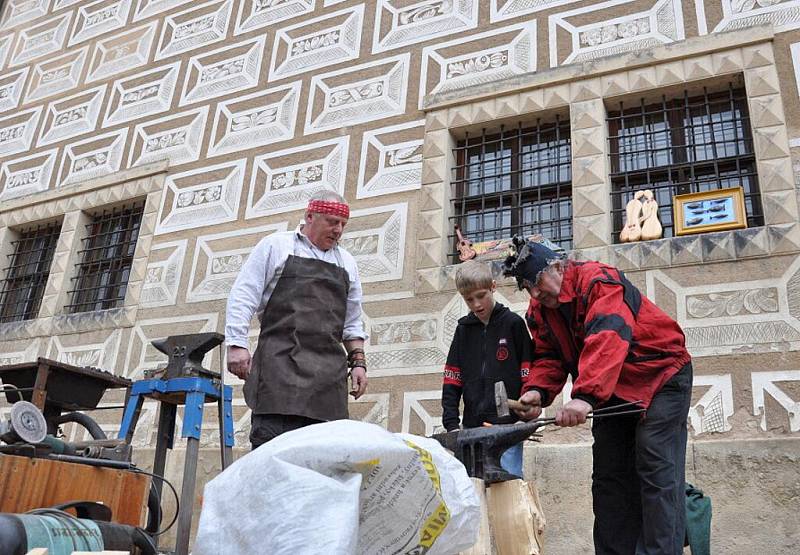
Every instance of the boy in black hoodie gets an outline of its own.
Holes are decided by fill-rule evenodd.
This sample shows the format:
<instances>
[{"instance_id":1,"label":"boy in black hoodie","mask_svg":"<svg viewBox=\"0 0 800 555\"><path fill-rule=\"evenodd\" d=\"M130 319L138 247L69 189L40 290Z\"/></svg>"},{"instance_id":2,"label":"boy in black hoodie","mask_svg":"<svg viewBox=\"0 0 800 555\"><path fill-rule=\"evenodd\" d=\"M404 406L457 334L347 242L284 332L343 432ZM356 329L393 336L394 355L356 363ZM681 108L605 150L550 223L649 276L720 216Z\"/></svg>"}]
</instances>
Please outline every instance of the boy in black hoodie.
<instances>
[{"instance_id":1,"label":"boy in black hoodie","mask_svg":"<svg viewBox=\"0 0 800 555\"><path fill-rule=\"evenodd\" d=\"M513 414L502 418L497 416L494 391L496 382L503 381L509 398L517 399L520 394L522 382L528 375L532 358L532 344L524 319L493 299L496 283L488 266L474 261L469 261L460 265L455 278L456 286L470 310L470 314L460 319L453 338L444 370L444 380L442 394L443 424L447 432L459 428L459 405L463 395L464 407L463 428L481 427L485 421L494 424L516 423L517 419ZM501 464L507 472L522 477L522 442L506 451L501 458Z\"/></svg>"}]
</instances>

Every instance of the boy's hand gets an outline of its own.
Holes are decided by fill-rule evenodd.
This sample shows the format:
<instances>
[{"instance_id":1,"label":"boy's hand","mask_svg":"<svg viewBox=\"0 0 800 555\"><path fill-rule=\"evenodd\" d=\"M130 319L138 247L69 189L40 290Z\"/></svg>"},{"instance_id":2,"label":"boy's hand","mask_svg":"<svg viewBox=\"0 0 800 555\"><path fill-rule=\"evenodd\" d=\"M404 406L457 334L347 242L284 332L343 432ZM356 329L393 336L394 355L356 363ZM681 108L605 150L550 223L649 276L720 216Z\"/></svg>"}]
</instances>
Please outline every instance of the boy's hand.
<instances>
[{"instance_id":1,"label":"boy's hand","mask_svg":"<svg viewBox=\"0 0 800 555\"><path fill-rule=\"evenodd\" d=\"M535 390L531 390L522 395L518 401L526 406L525 410L521 410L515 409L514 412L523 420L531 420L539 417L542 411L541 400L541 396L539 392Z\"/></svg>"}]
</instances>

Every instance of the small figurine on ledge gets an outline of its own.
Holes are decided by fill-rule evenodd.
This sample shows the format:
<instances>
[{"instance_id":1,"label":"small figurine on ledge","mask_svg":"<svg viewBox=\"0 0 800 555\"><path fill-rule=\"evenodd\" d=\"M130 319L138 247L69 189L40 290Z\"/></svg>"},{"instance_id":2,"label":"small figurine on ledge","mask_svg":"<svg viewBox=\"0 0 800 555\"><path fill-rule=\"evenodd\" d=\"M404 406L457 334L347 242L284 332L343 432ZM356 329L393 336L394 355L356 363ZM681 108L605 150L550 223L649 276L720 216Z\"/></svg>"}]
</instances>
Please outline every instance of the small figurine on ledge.
<instances>
[{"instance_id":1,"label":"small figurine on ledge","mask_svg":"<svg viewBox=\"0 0 800 555\"><path fill-rule=\"evenodd\" d=\"M658 218L658 204L652 191L648 189L637 191L632 199L626 204L626 221L620 233L620 242L633 242L641 240L647 240L658 239L662 237L663 229Z\"/></svg>"},{"instance_id":2,"label":"small figurine on ledge","mask_svg":"<svg viewBox=\"0 0 800 555\"><path fill-rule=\"evenodd\" d=\"M461 232L460 226L456 224L455 226L455 230L458 237L458 242L457 249L459 252L459 260L463 262L475 258L478 253L472 247L472 241L464 237Z\"/></svg>"}]
</instances>

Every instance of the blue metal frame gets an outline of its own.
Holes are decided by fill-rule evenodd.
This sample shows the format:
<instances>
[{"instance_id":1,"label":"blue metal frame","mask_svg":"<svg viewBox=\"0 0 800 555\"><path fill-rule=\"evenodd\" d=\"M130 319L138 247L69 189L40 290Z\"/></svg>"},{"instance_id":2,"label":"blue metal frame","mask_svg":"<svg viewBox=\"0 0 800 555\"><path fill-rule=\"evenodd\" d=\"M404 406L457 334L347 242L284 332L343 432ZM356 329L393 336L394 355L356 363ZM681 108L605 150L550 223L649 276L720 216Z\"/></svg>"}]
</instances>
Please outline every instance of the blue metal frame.
<instances>
[{"instance_id":1,"label":"blue metal frame","mask_svg":"<svg viewBox=\"0 0 800 555\"><path fill-rule=\"evenodd\" d=\"M183 438L193 438L199 440L202 426L204 404L218 401L220 390L207 378L192 377L166 380L155 379L138 381L133 384L130 397L126 406L118 438L125 439L132 424L138 408L144 397L152 397L156 394L185 393L183 425L181 434ZM232 388L224 385L223 414L223 422L224 446L229 447L234 447L234 437L232 415Z\"/></svg>"}]
</instances>

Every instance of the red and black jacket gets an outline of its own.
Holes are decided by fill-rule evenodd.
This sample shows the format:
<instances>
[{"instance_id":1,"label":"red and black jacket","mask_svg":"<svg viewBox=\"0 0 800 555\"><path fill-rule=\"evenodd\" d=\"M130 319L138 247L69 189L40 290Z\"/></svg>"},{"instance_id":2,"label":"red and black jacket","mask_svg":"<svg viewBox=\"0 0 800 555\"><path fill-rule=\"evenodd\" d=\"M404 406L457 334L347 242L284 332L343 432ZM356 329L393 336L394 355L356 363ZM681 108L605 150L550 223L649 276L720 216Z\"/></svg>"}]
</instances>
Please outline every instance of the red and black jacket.
<instances>
[{"instance_id":1,"label":"red and black jacket","mask_svg":"<svg viewBox=\"0 0 800 555\"><path fill-rule=\"evenodd\" d=\"M512 415L502 418L497 417L494 389L497 381L504 381L509 398L517 399L520 394L523 380L527 377L531 364L532 345L524 320L500 303L496 303L487 325L483 324L478 317L471 313L458 321L444 370L444 380L442 393L443 425L449 431L459 427L459 406L462 395L464 402L463 424L465 428L481 426L485 421L496 424L516 422L517 418Z\"/></svg>"},{"instance_id":2,"label":"red and black jacket","mask_svg":"<svg viewBox=\"0 0 800 555\"><path fill-rule=\"evenodd\" d=\"M690 361L683 332L677 323L648 299L617 269L598 262L570 262L566 266L559 298L560 308L549 309L532 298L526 318L534 343L534 362L522 392L534 389L541 393L544 407L549 405L562 389L569 374L573 380L572 397L584 400L594 407L603 404L613 395L626 401L642 401L647 407L660 387Z\"/></svg>"}]
</instances>

